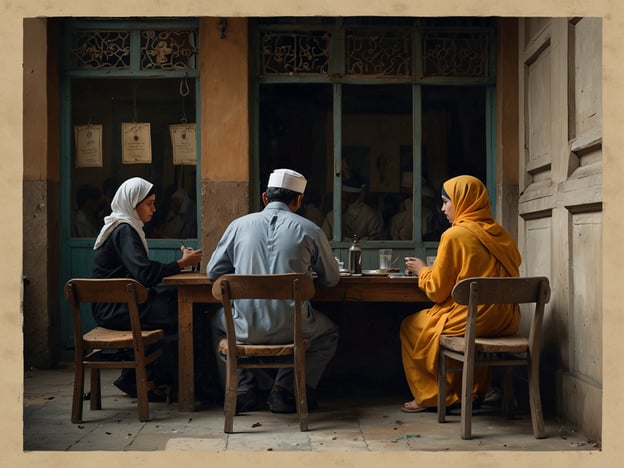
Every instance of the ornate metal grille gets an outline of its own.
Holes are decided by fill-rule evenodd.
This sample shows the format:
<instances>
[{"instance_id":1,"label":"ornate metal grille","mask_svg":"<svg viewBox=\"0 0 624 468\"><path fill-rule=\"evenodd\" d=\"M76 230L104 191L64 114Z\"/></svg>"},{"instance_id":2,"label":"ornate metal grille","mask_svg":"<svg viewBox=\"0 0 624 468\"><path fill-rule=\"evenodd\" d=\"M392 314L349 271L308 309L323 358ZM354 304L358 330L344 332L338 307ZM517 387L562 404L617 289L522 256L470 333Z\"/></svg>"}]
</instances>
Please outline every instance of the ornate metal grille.
<instances>
[{"instance_id":1,"label":"ornate metal grille","mask_svg":"<svg viewBox=\"0 0 624 468\"><path fill-rule=\"evenodd\" d=\"M198 50L196 46L196 40L194 31L161 31L147 30L141 32L141 69L194 69L196 65L196 58Z\"/></svg>"},{"instance_id":2,"label":"ornate metal grille","mask_svg":"<svg viewBox=\"0 0 624 468\"><path fill-rule=\"evenodd\" d=\"M423 74L427 77L486 77L488 70L488 34L484 32L446 32L437 31L423 33Z\"/></svg>"},{"instance_id":3,"label":"ornate metal grille","mask_svg":"<svg viewBox=\"0 0 624 468\"><path fill-rule=\"evenodd\" d=\"M412 51L410 35L409 31L401 32L383 32L367 33L352 31L346 31L346 50L345 71L347 75L402 76L411 76L411 57Z\"/></svg>"},{"instance_id":4,"label":"ornate metal grille","mask_svg":"<svg viewBox=\"0 0 624 468\"><path fill-rule=\"evenodd\" d=\"M328 73L329 53L328 47L329 39L329 34L325 32L268 32L262 34L262 48L261 53L263 74L324 74Z\"/></svg>"},{"instance_id":5,"label":"ornate metal grille","mask_svg":"<svg viewBox=\"0 0 624 468\"><path fill-rule=\"evenodd\" d=\"M127 70L139 66L143 70L169 70L192 69L196 68L198 50L197 43L197 32L193 30L143 30L140 34L140 60L132 57L133 43L139 39L138 30L76 30L72 32L71 66L80 69L106 69Z\"/></svg>"},{"instance_id":6,"label":"ornate metal grille","mask_svg":"<svg viewBox=\"0 0 624 468\"><path fill-rule=\"evenodd\" d=\"M72 55L78 68L101 69L106 68L125 69L130 67L130 31L115 31L85 30L83 31L75 31L73 35L73 46L71 50Z\"/></svg>"}]
</instances>

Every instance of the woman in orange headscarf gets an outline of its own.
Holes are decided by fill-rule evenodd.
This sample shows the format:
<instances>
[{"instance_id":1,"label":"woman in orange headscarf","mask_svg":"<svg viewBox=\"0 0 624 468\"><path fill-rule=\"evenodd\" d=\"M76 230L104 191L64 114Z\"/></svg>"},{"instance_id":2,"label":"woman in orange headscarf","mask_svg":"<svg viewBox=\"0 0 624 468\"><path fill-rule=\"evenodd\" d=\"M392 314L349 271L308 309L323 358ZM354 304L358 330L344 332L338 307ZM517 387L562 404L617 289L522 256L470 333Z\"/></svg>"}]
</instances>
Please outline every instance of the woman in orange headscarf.
<instances>
[{"instance_id":1,"label":"woman in orange headscarf","mask_svg":"<svg viewBox=\"0 0 624 468\"><path fill-rule=\"evenodd\" d=\"M400 332L403 367L414 400L405 403L401 409L406 412L418 412L437 406L437 365L440 335L464 335L467 306L456 304L451 297L451 291L455 284L464 278L481 276L502 277L519 276L520 254L511 234L493 219L486 187L475 177L464 175L447 180L443 185L442 191L443 211L452 226L442 234L434 265L430 268L421 259L410 257L406 259L406 269L418 276L418 284L434 304L430 309L420 311L404 319ZM518 305L493 305L480 308L477 317L477 336L501 336L513 334L518 330L520 315ZM446 401L447 407L459 401L461 389L461 373L449 371ZM473 399L484 397L488 384L488 368L478 367L475 372Z\"/></svg>"}]
</instances>

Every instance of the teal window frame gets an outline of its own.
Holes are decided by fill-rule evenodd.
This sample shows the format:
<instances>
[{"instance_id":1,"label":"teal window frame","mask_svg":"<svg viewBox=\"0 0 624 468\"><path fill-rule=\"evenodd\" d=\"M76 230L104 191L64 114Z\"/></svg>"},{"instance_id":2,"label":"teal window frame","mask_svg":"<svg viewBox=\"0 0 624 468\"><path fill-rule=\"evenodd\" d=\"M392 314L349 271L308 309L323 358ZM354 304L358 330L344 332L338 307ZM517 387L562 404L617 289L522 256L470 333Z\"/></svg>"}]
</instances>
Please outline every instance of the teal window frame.
<instances>
[{"instance_id":1,"label":"teal window frame","mask_svg":"<svg viewBox=\"0 0 624 468\"><path fill-rule=\"evenodd\" d=\"M466 85L483 85L485 89L485 107L486 185L490 194L493 212L495 212L496 195L496 23L494 19L446 18L320 18L263 18L250 21L250 66L252 79L250 83L251 145L251 175L250 190L252 194L262 192L262 183L259 179L259 104L260 86L265 84L288 83L331 83L333 90L333 155L334 161L333 206L341 206L341 185L340 170L342 162L341 148L342 106L342 87L346 84L410 84L412 88L412 127L413 200L421 200L421 192L422 90L424 86L433 85L461 86ZM407 76L354 76L345 74L345 30L359 28L378 31L410 28L412 57L411 73ZM327 73L262 74L261 35L269 31L317 31L326 30L329 38L329 64ZM430 31L459 33L475 31L485 33L488 39L486 72L484 77L464 76L423 77L422 45L424 36ZM412 241L386 240L361 241L364 262L373 265L376 261L377 249L387 247L399 249L421 257L435 253L438 242L422 241L418 235ZM337 239L342 228L339 210L334 210L334 235L330 242L339 257L343 257L350 244ZM421 233L421 204L413 203L413 233ZM258 200L251 196L252 210L262 209Z\"/></svg>"}]
</instances>

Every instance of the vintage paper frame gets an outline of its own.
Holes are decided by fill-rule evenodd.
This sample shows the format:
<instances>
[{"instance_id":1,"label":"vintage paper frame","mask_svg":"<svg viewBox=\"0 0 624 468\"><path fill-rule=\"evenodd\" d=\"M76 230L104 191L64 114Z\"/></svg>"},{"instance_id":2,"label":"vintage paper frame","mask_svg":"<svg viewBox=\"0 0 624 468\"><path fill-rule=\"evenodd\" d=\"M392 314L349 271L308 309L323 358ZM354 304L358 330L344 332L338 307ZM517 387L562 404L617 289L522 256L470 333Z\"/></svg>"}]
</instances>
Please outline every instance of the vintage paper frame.
<instances>
[{"instance_id":1,"label":"vintage paper frame","mask_svg":"<svg viewBox=\"0 0 624 468\"><path fill-rule=\"evenodd\" d=\"M148 164L152 162L151 137L151 128L150 123L125 122L121 124L122 136L122 164Z\"/></svg>"},{"instance_id":2,"label":"vintage paper frame","mask_svg":"<svg viewBox=\"0 0 624 468\"><path fill-rule=\"evenodd\" d=\"M103 167L102 148L102 124L88 124L86 125L74 125L75 151L75 168L90 167Z\"/></svg>"},{"instance_id":3,"label":"vintage paper frame","mask_svg":"<svg viewBox=\"0 0 624 468\"><path fill-rule=\"evenodd\" d=\"M173 165L196 165L197 156L196 135L196 124L192 123L187 124L173 124L169 126L170 135L172 144L173 156Z\"/></svg>"}]
</instances>

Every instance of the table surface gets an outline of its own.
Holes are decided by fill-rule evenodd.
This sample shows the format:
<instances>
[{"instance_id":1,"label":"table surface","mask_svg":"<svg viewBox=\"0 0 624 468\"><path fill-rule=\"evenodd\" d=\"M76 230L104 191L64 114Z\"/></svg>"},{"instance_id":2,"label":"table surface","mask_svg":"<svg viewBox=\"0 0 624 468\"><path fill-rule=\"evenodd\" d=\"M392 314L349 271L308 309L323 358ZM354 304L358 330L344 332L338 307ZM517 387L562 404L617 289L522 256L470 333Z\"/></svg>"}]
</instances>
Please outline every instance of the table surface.
<instances>
[{"instance_id":1,"label":"table surface","mask_svg":"<svg viewBox=\"0 0 624 468\"><path fill-rule=\"evenodd\" d=\"M427 296L418 286L417 276L409 276L393 277L378 275L364 275L360 276L341 276L339 283L333 287L327 287L315 285L316 293L312 301L333 302L430 302ZM203 296L200 301L198 297L194 302L217 302L212 296L210 291L212 283L205 273L195 272L185 272L163 278L164 285L181 287L186 290L192 289Z\"/></svg>"}]
</instances>

